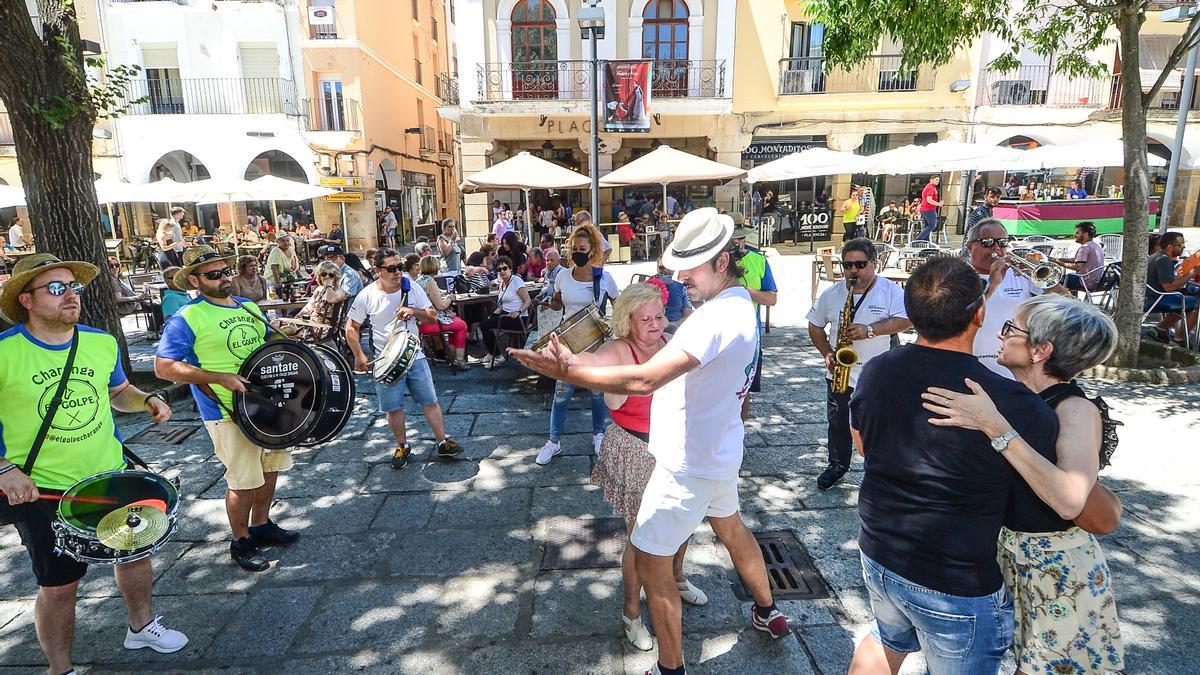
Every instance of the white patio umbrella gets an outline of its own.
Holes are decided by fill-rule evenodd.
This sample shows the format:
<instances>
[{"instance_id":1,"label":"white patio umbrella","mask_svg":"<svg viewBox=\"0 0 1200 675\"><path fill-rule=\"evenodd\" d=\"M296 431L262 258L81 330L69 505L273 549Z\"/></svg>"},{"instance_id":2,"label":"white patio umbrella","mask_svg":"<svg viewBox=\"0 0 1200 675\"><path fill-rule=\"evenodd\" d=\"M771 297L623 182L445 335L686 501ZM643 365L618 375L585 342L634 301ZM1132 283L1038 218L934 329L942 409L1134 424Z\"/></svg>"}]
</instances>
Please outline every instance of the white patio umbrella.
<instances>
[{"instance_id":1,"label":"white patio umbrella","mask_svg":"<svg viewBox=\"0 0 1200 675\"><path fill-rule=\"evenodd\" d=\"M667 185L671 183L704 182L745 177L746 170L717 162L672 148L665 144L599 179L600 187L610 187L661 184L664 211L667 203Z\"/></svg>"},{"instance_id":2,"label":"white patio umbrella","mask_svg":"<svg viewBox=\"0 0 1200 675\"><path fill-rule=\"evenodd\" d=\"M941 141L923 146L910 145L865 157L869 162L865 173L894 175L964 171L994 170L1020 158L1022 151L1010 148L985 144L950 141Z\"/></svg>"},{"instance_id":3,"label":"white patio umbrella","mask_svg":"<svg viewBox=\"0 0 1200 675\"><path fill-rule=\"evenodd\" d=\"M806 150L795 152L770 162L753 168L747 173L746 180L751 183L760 182L769 182L821 176L862 173L869 163L869 158L851 153L836 151L825 148L811 148Z\"/></svg>"},{"instance_id":4,"label":"white patio umbrella","mask_svg":"<svg viewBox=\"0 0 1200 675\"><path fill-rule=\"evenodd\" d=\"M0 185L0 208L22 206L26 205L24 192L22 188L17 186Z\"/></svg>"},{"instance_id":5,"label":"white patio umbrella","mask_svg":"<svg viewBox=\"0 0 1200 675\"><path fill-rule=\"evenodd\" d=\"M589 177L533 155L528 152L522 151L515 156L498 163L465 179L460 187L466 193L494 190L518 189L525 192L527 237L531 237L532 227L532 218L529 191L535 189L586 189L592 184Z\"/></svg>"},{"instance_id":6,"label":"white patio umbrella","mask_svg":"<svg viewBox=\"0 0 1200 675\"><path fill-rule=\"evenodd\" d=\"M1021 151L1009 162L997 167L996 170L1032 170L1077 167L1099 167L1124 166L1125 159L1123 142L1119 139L1109 139L1064 145L1044 145L1031 150ZM1152 154L1148 154L1149 166L1167 166L1167 160Z\"/></svg>"}]
</instances>

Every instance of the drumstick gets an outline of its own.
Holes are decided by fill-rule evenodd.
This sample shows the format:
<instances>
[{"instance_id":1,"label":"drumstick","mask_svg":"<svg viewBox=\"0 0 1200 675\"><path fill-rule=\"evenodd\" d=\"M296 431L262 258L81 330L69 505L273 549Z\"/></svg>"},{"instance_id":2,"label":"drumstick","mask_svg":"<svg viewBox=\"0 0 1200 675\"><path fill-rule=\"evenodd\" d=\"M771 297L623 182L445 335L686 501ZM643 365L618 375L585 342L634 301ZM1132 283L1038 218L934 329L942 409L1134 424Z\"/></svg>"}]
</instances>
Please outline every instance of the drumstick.
<instances>
[{"instance_id":1,"label":"drumstick","mask_svg":"<svg viewBox=\"0 0 1200 675\"><path fill-rule=\"evenodd\" d=\"M115 499L97 497L93 498L85 497L69 497L61 495L49 494L40 494L39 499L51 501L60 501L112 505L119 504L119 500ZM0 497L7 497L6 493L0 492Z\"/></svg>"}]
</instances>

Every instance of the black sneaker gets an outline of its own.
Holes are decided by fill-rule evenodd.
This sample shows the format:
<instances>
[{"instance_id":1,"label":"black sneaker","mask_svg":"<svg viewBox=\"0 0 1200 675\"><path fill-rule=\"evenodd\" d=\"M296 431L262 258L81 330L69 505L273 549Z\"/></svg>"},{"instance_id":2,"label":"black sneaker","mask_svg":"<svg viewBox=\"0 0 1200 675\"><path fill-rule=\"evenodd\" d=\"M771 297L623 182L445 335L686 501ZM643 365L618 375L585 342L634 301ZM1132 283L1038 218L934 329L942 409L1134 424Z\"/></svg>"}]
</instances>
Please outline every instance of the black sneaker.
<instances>
[{"instance_id":1,"label":"black sneaker","mask_svg":"<svg viewBox=\"0 0 1200 675\"><path fill-rule=\"evenodd\" d=\"M246 537L230 542L230 553L232 558L242 569L252 572L260 572L269 568L269 563L252 541L251 537Z\"/></svg>"},{"instance_id":2,"label":"black sneaker","mask_svg":"<svg viewBox=\"0 0 1200 675\"><path fill-rule=\"evenodd\" d=\"M817 480L817 487L822 490L827 490L838 484L848 470L837 465L830 465L821 473Z\"/></svg>"},{"instance_id":3,"label":"black sneaker","mask_svg":"<svg viewBox=\"0 0 1200 675\"><path fill-rule=\"evenodd\" d=\"M437 444L437 453L438 457L447 458L459 455L464 452L464 448L452 439L448 438Z\"/></svg>"},{"instance_id":4,"label":"black sneaker","mask_svg":"<svg viewBox=\"0 0 1200 675\"><path fill-rule=\"evenodd\" d=\"M265 526L256 533L252 527L250 538L256 547L287 547L297 542L301 536L299 532L286 530L280 527L269 519Z\"/></svg>"},{"instance_id":5,"label":"black sneaker","mask_svg":"<svg viewBox=\"0 0 1200 675\"><path fill-rule=\"evenodd\" d=\"M395 469L401 469L407 465L411 450L407 443L405 443L397 446L394 450L393 456L391 460L391 466Z\"/></svg>"}]
</instances>

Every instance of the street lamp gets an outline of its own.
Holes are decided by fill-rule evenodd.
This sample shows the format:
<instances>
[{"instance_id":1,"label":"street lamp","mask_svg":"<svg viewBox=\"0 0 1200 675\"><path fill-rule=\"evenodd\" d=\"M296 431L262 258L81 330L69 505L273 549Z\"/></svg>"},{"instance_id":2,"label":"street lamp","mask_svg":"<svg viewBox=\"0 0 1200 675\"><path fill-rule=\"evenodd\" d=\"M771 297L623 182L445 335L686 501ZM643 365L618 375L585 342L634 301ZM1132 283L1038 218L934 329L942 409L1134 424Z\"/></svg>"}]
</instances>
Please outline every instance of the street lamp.
<instances>
[{"instance_id":1,"label":"street lamp","mask_svg":"<svg viewBox=\"0 0 1200 675\"><path fill-rule=\"evenodd\" d=\"M591 76L590 92L591 148L589 160L589 168L591 179L591 213L594 222L599 222L599 169L598 88L599 84L597 41L604 37L605 27L604 10L596 5L599 0L588 0L588 6L581 8L578 14L578 25L583 39L589 40L591 56L590 64Z\"/></svg>"},{"instance_id":2,"label":"street lamp","mask_svg":"<svg viewBox=\"0 0 1200 675\"><path fill-rule=\"evenodd\" d=\"M1177 180L1180 160L1183 150L1184 135L1194 88L1194 73L1197 66L1199 45L1193 44L1189 50L1184 73L1176 132L1173 145L1163 203L1160 213L1159 230L1161 234L1167 230L1171 202L1174 194ZM1189 22L1200 8L1200 0L1197 0L1197 5L1189 7L1185 6L1172 8L1162 13L1162 21L1174 23Z\"/></svg>"}]
</instances>

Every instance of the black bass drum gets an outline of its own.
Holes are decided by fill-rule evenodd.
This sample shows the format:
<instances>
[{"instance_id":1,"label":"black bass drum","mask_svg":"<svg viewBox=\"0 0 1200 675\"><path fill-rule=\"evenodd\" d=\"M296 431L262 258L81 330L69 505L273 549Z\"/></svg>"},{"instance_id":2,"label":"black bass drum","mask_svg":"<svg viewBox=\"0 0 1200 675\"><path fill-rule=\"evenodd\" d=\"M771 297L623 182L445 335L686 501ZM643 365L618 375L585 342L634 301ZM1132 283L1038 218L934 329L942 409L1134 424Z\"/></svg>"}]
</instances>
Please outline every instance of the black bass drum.
<instances>
[{"instance_id":1,"label":"black bass drum","mask_svg":"<svg viewBox=\"0 0 1200 675\"><path fill-rule=\"evenodd\" d=\"M345 425L352 411L355 398L355 381L349 365L336 351L323 345L311 345L289 340L276 340L263 345L249 355L238 373L250 382L246 392L235 392L233 398L235 422L246 436L259 446L270 449L317 445L333 438Z\"/></svg>"}]
</instances>

